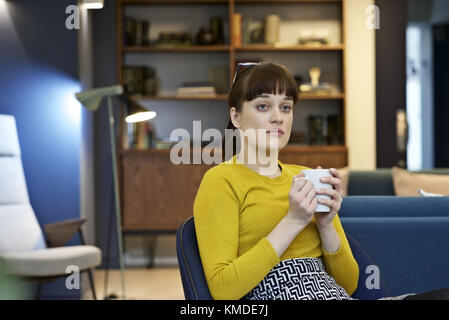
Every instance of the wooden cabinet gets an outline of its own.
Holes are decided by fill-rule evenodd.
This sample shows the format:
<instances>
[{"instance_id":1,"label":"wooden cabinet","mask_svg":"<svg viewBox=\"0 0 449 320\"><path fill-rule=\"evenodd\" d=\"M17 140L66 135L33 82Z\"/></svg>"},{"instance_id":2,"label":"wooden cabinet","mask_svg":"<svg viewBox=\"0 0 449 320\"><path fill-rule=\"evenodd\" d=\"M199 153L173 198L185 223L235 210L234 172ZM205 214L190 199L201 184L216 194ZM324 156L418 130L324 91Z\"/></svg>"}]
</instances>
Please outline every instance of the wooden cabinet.
<instances>
[{"instance_id":1,"label":"wooden cabinet","mask_svg":"<svg viewBox=\"0 0 449 320\"><path fill-rule=\"evenodd\" d=\"M342 116L344 129L346 97L344 56L345 52L344 31L344 0L123 0L117 0L117 60L118 80L123 83L123 67L132 64L151 66L156 70L160 85L157 94L133 96L143 104L156 108L159 116L153 121L166 131L185 126L178 120L182 118L190 124L199 117L210 116L210 124L206 123L204 127L223 130L229 118L226 102L227 94L221 93L214 97L176 97L176 83L191 81L206 81L207 65L217 65L226 66L229 82L233 80L235 59L256 57L285 65L294 75L301 74L308 83L308 70L316 65L321 68L323 81L334 81L340 89L337 93L316 95L300 95L292 129L307 131L308 116L318 114ZM203 175L212 166L203 164L175 165L171 163L169 150L121 150L119 154L122 206L124 231L146 231L150 230L173 231L192 214L193 202ZM326 45L314 46L292 43L281 45L254 44L246 45L236 45L231 41L232 15L240 12L244 17L254 13L260 17L272 11L280 15L289 25L283 35L287 33L298 19L319 27L320 19L331 23L336 40ZM212 16L219 16L224 20L228 40L222 45L171 47L154 46L155 31L186 31L189 23L197 27ZM280 152L281 162L303 165L314 168L318 165L339 168L347 165L348 151L345 145L346 138L343 128L343 143L339 145L308 146L300 145L289 145ZM150 44L145 46L125 45L124 40L124 22L127 17L150 20ZM189 114L192 108L194 115ZM195 35L196 30L190 30Z\"/></svg>"},{"instance_id":2,"label":"wooden cabinet","mask_svg":"<svg viewBox=\"0 0 449 320\"><path fill-rule=\"evenodd\" d=\"M183 164L175 165L170 162L170 150L130 150L120 152L119 156L121 166L123 227L123 231L176 231L180 224L193 214L193 203L204 173L214 165L198 164ZM280 160L285 163L306 165L314 168L319 165L323 167L341 167L347 162L346 155L346 148L341 146L324 148L310 147L297 147L287 146L280 152Z\"/></svg>"},{"instance_id":3,"label":"wooden cabinet","mask_svg":"<svg viewBox=\"0 0 449 320\"><path fill-rule=\"evenodd\" d=\"M204 173L212 166L201 164L188 164L173 165L170 160L170 152L166 150L148 150L147 152L139 151L140 152L127 151L120 153L122 189L123 231L143 231L147 230L162 231L175 231L183 221L192 216L193 202Z\"/></svg>"}]
</instances>

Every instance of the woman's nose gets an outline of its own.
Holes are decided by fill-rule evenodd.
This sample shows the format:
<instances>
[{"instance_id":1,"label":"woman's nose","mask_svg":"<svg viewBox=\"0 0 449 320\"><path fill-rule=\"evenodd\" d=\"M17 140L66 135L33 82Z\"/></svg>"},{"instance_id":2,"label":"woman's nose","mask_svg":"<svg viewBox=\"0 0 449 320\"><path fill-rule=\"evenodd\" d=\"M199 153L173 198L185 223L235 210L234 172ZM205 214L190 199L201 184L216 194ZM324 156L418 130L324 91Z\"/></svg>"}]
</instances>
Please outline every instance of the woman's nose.
<instances>
[{"instance_id":1,"label":"woman's nose","mask_svg":"<svg viewBox=\"0 0 449 320\"><path fill-rule=\"evenodd\" d=\"M282 123L283 121L282 115L280 110L278 108L274 108L272 113L271 116L271 122L275 122Z\"/></svg>"}]
</instances>

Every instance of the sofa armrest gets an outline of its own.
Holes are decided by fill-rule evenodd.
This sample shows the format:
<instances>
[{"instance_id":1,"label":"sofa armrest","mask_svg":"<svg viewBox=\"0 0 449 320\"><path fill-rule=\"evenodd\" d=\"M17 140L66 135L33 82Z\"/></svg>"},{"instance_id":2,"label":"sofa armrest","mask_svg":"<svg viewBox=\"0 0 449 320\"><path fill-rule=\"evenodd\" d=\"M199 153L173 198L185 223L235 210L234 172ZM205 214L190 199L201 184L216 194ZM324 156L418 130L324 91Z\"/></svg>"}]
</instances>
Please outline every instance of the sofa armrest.
<instances>
[{"instance_id":1,"label":"sofa armrest","mask_svg":"<svg viewBox=\"0 0 449 320\"><path fill-rule=\"evenodd\" d=\"M388 218L397 217L449 217L449 197L408 197L386 196L349 196L344 198L339 214L340 217L371 217L375 218L384 217Z\"/></svg>"},{"instance_id":2,"label":"sofa armrest","mask_svg":"<svg viewBox=\"0 0 449 320\"><path fill-rule=\"evenodd\" d=\"M44 225L44 231L46 238L47 245L49 248L53 247L57 247L64 246L73 236L77 232L81 230L81 226L88 220L86 219L69 219L71 220L66 220L48 224ZM84 243L84 238L80 240Z\"/></svg>"}]
</instances>

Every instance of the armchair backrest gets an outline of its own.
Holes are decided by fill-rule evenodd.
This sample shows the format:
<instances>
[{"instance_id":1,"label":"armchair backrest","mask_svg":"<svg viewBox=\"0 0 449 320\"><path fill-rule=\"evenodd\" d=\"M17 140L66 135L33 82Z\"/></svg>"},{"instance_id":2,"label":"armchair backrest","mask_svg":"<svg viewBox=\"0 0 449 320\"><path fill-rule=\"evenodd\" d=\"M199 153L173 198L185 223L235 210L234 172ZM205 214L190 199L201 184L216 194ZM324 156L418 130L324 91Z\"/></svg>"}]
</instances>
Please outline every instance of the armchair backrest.
<instances>
[{"instance_id":1,"label":"armchair backrest","mask_svg":"<svg viewBox=\"0 0 449 320\"><path fill-rule=\"evenodd\" d=\"M205 277L198 248L193 216L182 224L178 230L176 239L178 260L183 287L186 300L210 300L212 299ZM352 296L354 298L364 300L371 300L389 296L389 291L381 277L380 281L380 287L377 289L370 289L366 287L367 275L363 272L367 266L375 265L365 250L360 245L357 241L347 234L348 241L355 259L359 265L360 270L359 275L358 288Z\"/></svg>"},{"instance_id":2,"label":"armchair backrest","mask_svg":"<svg viewBox=\"0 0 449 320\"><path fill-rule=\"evenodd\" d=\"M42 249L46 247L43 234L30 203L22 164L20 147L17 132L15 120L13 116L0 114L0 253L5 252L26 251Z\"/></svg>"},{"instance_id":3,"label":"armchair backrest","mask_svg":"<svg viewBox=\"0 0 449 320\"><path fill-rule=\"evenodd\" d=\"M186 300L212 300L210 292L205 278L197 243L197 241L193 216L187 220L179 227L176 239L177 255L185 297Z\"/></svg>"}]
</instances>

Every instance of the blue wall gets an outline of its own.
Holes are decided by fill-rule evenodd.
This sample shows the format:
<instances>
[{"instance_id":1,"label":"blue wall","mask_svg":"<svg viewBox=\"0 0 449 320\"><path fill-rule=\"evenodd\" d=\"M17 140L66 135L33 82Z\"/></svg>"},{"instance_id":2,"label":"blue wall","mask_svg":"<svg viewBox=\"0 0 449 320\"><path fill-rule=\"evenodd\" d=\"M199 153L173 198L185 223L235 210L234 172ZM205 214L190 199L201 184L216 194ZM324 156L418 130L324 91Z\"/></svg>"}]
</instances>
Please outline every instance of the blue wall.
<instances>
[{"instance_id":1,"label":"blue wall","mask_svg":"<svg viewBox=\"0 0 449 320\"><path fill-rule=\"evenodd\" d=\"M79 92L78 72L77 31L65 29L66 16L65 9L68 5L75 4L76 0L18 0L10 1L0 0L0 113L15 115L21 147L23 163L30 199L38 220L42 227L45 223L80 217L80 189L81 106L74 97L74 93ZM80 298L80 291L66 290L64 279L43 285L42 298ZM79 244L79 239L75 236L69 244Z\"/></svg>"}]
</instances>

